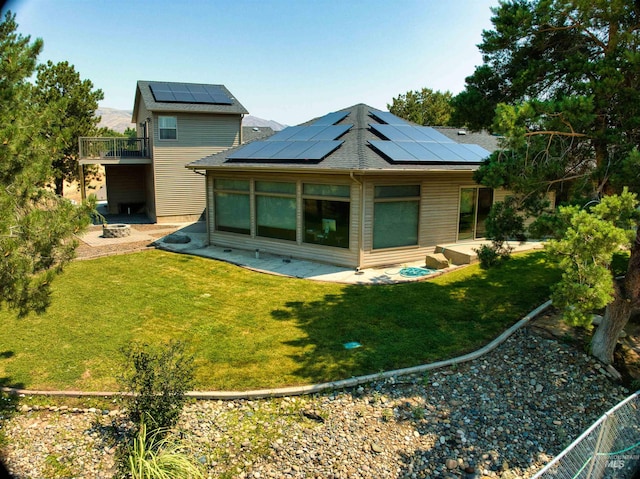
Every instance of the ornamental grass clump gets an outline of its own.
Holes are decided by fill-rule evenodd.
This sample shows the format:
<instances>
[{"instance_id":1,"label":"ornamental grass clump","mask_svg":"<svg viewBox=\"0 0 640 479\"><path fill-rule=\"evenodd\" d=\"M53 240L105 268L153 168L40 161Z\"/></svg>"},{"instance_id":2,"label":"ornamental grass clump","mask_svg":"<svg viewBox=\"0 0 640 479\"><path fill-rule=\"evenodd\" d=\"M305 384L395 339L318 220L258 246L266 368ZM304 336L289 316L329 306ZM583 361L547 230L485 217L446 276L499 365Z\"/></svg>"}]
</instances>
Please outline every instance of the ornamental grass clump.
<instances>
[{"instance_id":1,"label":"ornamental grass clump","mask_svg":"<svg viewBox=\"0 0 640 479\"><path fill-rule=\"evenodd\" d=\"M168 430L160 429L147 430L146 423L141 422L137 435L127 449L126 454L126 475L132 479L198 479L204 477L201 468L191 460L190 455L184 448L178 440L168 439Z\"/></svg>"}]
</instances>

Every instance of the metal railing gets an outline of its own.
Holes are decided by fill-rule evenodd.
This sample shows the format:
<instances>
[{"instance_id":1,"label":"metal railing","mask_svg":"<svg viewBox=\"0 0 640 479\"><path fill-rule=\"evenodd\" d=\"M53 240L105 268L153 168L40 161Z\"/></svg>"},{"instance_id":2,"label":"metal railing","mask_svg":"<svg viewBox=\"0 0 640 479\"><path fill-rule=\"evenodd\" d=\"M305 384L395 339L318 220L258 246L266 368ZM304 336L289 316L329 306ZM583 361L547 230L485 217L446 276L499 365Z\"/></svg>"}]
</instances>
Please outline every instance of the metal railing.
<instances>
[{"instance_id":1,"label":"metal railing","mask_svg":"<svg viewBox=\"0 0 640 479\"><path fill-rule=\"evenodd\" d=\"M149 144L148 139L144 138L110 137L81 137L79 140L79 151L80 159L111 158L115 159L122 158L149 158Z\"/></svg>"},{"instance_id":2,"label":"metal railing","mask_svg":"<svg viewBox=\"0 0 640 479\"><path fill-rule=\"evenodd\" d=\"M640 467L640 390L611 409L600 418L577 439L531 479L539 479L559 478L564 479L597 479L604 478L631 479Z\"/></svg>"}]
</instances>

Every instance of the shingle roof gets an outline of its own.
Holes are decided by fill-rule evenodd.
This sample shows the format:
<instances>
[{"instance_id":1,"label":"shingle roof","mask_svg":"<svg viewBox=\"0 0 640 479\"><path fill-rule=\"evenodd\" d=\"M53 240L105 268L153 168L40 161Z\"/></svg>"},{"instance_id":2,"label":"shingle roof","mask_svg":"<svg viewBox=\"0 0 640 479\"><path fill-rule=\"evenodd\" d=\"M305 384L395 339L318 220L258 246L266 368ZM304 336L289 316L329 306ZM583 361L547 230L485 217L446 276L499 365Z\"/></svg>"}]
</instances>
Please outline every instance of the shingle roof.
<instances>
[{"instance_id":1,"label":"shingle roof","mask_svg":"<svg viewBox=\"0 0 640 479\"><path fill-rule=\"evenodd\" d=\"M369 114L376 109L365 104L357 104L339 111L349 113L346 117L335 124L340 125L353 125L348 131L338 138L342 143L339 147L320 160L313 162L300 161L284 162L277 162L266 160L254 160L249 162L237 159L232 161L229 157L240 151L246 144L201 159L186 166L195 169L221 169L238 170L269 169L273 171L302 170L379 172L388 171L461 170L466 171L477 169L478 164L464 163L441 163L437 164L425 162L407 164L390 162L386 157L371 145L371 141L382 140L369 125L378 123L382 123ZM318 119L313 119L298 126L309 126ZM452 138L454 142L463 143L459 138ZM492 148L489 152L496 150Z\"/></svg>"},{"instance_id":2,"label":"shingle roof","mask_svg":"<svg viewBox=\"0 0 640 479\"><path fill-rule=\"evenodd\" d=\"M222 89L232 101L232 104L212 104L192 103L170 102L157 102L154 97L149 85L153 81L145 81L139 80L137 85L134 103L133 120L136 122L139 101L143 102L147 110L154 112L180 112L203 113L234 114L247 114L248 112L245 108L231 93L224 85L213 85ZM192 85L202 85L200 84L189 84ZM172 82L162 82L166 84Z\"/></svg>"},{"instance_id":3,"label":"shingle roof","mask_svg":"<svg viewBox=\"0 0 640 479\"><path fill-rule=\"evenodd\" d=\"M274 130L270 127L247 126L243 126L242 129L243 139L243 143L246 143L268 137L274 134Z\"/></svg>"}]
</instances>

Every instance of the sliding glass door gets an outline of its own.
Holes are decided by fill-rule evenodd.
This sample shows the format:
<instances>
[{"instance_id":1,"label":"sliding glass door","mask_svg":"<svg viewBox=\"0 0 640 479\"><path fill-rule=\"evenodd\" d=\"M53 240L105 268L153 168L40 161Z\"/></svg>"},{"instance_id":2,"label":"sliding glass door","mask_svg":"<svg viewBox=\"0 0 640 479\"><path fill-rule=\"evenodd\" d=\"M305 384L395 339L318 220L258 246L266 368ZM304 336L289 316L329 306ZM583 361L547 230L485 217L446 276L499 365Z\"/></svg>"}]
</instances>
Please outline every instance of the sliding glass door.
<instances>
[{"instance_id":1,"label":"sliding glass door","mask_svg":"<svg viewBox=\"0 0 640 479\"><path fill-rule=\"evenodd\" d=\"M460 192L459 218L458 235L458 241L479 239L485 237L486 233L485 222L493 203L493 190L489 188L462 188Z\"/></svg>"}]
</instances>

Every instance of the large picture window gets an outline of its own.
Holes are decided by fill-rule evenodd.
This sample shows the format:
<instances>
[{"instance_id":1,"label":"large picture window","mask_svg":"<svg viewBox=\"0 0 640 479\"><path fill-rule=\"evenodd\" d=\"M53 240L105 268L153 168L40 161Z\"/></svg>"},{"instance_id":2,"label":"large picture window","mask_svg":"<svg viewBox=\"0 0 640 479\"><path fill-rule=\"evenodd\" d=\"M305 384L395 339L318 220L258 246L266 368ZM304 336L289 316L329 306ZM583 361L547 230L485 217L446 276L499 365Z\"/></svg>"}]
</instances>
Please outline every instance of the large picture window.
<instances>
[{"instance_id":1,"label":"large picture window","mask_svg":"<svg viewBox=\"0 0 640 479\"><path fill-rule=\"evenodd\" d=\"M350 215L350 186L344 185L303 184L304 225L304 241L308 243L347 248L349 247Z\"/></svg>"},{"instance_id":2,"label":"large picture window","mask_svg":"<svg viewBox=\"0 0 640 479\"><path fill-rule=\"evenodd\" d=\"M256 181L255 186L256 218L256 235L265 237L295 241L296 237L296 187L295 183L276 182L264 181Z\"/></svg>"},{"instance_id":3,"label":"large picture window","mask_svg":"<svg viewBox=\"0 0 640 479\"><path fill-rule=\"evenodd\" d=\"M237 180L215 179L214 184L215 220L215 230L243 234L250 234L250 206L249 181L245 180Z\"/></svg>"},{"instance_id":4,"label":"large picture window","mask_svg":"<svg viewBox=\"0 0 640 479\"><path fill-rule=\"evenodd\" d=\"M174 116L158 116L159 138L161 140L177 140L177 118Z\"/></svg>"},{"instance_id":5,"label":"large picture window","mask_svg":"<svg viewBox=\"0 0 640 479\"><path fill-rule=\"evenodd\" d=\"M418 244L419 206L420 198L420 185L394 185L392 186L375 186L374 191L374 213L373 248L378 249L395 247L412 246Z\"/></svg>"}]
</instances>

